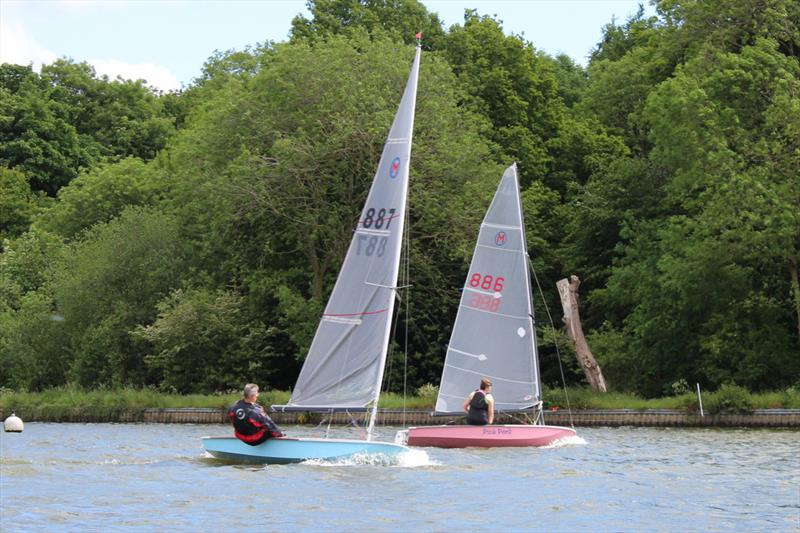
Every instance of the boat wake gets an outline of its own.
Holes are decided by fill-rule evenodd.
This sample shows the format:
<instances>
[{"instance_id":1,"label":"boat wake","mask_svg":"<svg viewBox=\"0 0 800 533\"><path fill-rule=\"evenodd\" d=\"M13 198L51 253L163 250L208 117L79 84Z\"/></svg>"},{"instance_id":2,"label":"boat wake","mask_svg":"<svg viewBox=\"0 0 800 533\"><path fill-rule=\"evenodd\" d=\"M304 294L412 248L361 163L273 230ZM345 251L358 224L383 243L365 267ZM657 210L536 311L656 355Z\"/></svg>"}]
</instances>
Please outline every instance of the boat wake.
<instances>
[{"instance_id":1,"label":"boat wake","mask_svg":"<svg viewBox=\"0 0 800 533\"><path fill-rule=\"evenodd\" d=\"M438 464L431 460L425 451L413 449L397 455L375 454L356 454L344 458L333 460L313 459L301 462L305 465L329 467L366 466L384 466L389 467L412 468L431 466Z\"/></svg>"},{"instance_id":2,"label":"boat wake","mask_svg":"<svg viewBox=\"0 0 800 533\"><path fill-rule=\"evenodd\" d=\"M432 461L425 451L417 449L410 449L410 450L399 455L399 464L398 466L406 468L411 468L431 466L437 466L439 463Z\"/></svg>"},{"instance_id":3,"label":"boat wake","mask_svg":"<svg viewBox=\"0 0 800 533\"><path fill-rule=\"evenodd\" d=\"M572 446L578 446L587 444L586 440L579 436L575 435L571 435L560 439L558 439L551 443L541 447L544 448L556 448Z\"/></svg>"}]
</instances>

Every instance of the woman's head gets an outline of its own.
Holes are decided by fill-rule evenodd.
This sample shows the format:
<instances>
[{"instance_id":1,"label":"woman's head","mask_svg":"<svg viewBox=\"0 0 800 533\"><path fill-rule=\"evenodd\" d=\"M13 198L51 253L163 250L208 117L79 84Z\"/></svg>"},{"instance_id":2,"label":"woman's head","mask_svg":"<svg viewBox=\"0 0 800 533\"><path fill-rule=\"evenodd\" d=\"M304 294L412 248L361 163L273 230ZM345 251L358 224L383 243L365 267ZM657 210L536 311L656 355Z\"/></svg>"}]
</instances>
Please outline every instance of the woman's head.
<instances>
[{"instance_id":1,"label":"woman's head","mask_svg":"<svg viewBox=\"0 0 800 533\"><path fill-rule=\"evenodd\" d=\"M492 383L490 379L486 378L482 378L481 382L480 383L480 389L482 390L486 390L492 386Z\"/></svg>"}]
</instances>

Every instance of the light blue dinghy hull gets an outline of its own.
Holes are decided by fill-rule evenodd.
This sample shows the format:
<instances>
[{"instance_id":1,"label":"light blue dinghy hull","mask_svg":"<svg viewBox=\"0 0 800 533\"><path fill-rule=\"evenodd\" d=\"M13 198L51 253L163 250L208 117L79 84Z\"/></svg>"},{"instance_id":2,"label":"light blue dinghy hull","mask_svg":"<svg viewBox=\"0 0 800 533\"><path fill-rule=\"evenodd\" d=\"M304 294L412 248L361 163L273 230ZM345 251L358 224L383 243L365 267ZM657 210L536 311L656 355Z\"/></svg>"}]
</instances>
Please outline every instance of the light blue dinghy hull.
<instances>
[{"instance_id":1,"label":"light blue dinghy hull","mask_svg":"<svg viewBox=\"0 0 800 533\"><path fill-rule=\"evenodd\" d=\"M394 457L410 450L406 446L386 442L340 439L308 438L280 438L270 439L256 446L246 444L234 437L203 437L203 448L216 458L239 462L266 464L285 464L296 463L309 460L335 461L358 455L377 455L387 457Z\"/></svg>"}]
</instances>

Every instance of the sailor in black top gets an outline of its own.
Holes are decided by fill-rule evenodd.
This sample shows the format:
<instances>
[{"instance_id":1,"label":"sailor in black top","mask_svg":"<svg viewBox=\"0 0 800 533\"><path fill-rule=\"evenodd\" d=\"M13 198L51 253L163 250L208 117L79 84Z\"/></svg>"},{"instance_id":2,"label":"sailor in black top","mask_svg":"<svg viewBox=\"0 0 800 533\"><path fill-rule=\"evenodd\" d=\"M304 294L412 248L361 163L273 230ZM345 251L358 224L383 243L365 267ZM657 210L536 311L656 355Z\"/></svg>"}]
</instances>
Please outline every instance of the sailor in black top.
<instances>
[{"instance_id":1,"label":"sailor in black top","mask_svg":"<svg viewBox=\"0 0 800 533\"><path fill-rule=\"evenodd\" d=\"M480 388L469 395L465 401L463 407L467 414L467 423L473 425L481 425L492 424L494 419L494 399L491 393L492 382L487 378L483 378L480 384Z\"/></svg>"},{"instance_id":2,"label":"sailor in black top","mask_svg":"<svg viewBox=\"0 0 800 533\"><path fill-rule=\"evenodd\" d=\"M272 437L281 437L286 436L266 413L263 407L256 403L259 392L258 386L254 384L247 384L244 389L244 397L229 408L228 415L234 427L235 436L244 442L251 445L257 445Z\"/></svg>"}]
</instances>

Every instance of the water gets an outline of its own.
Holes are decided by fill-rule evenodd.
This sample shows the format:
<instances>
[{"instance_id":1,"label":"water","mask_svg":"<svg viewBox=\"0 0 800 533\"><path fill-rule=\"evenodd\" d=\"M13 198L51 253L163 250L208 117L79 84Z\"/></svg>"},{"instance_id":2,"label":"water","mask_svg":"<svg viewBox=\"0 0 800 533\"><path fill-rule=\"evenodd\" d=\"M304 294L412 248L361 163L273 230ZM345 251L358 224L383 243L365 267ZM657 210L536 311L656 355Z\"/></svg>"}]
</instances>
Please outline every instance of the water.
<instances>
[{"instance_id":1,"label":"water","mask_svg":"<svg viewBox=\"0 0 800 533\"><path fill-rule=\"evenodd\" d=\"M578 428L579 440L555 448L483 449L416 449L396 466L379 466L361 463L254 466L222 464L204 455L201 436L227 434L229 428L216 425L80 424L29 423L22 434L0 433L0 528L4 531L223 531L249 527L256 531L463 531L480 528L492 531L600 532L611 531L789 531L800 532L800 431L627 428ZM287 427L290 435L320 436L310 427ZM380 440L392 440L396 428L380 428ZM341 428L334 430L336 436L356 436Z\"/></svg>"}]
</instances>

